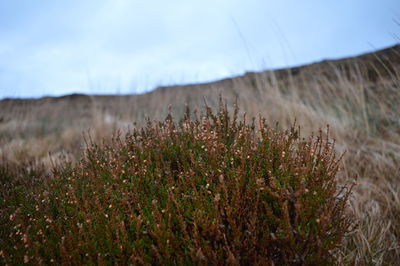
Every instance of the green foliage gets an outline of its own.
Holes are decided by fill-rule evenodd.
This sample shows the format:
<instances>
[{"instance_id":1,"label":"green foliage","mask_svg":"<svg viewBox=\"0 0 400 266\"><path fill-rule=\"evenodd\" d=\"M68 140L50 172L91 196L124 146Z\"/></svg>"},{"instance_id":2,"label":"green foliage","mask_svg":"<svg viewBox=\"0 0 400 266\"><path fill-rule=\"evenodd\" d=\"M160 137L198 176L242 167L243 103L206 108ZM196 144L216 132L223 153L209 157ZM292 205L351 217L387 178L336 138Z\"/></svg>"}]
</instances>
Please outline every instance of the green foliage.
<instances>
[{"instance_id":1,"label":"green foliage","mask_svg":"<svg viewBox=\"0 0 400 266\"><path fill-rule=\"evenodd\" d=\"M77 166L66 165L55 168L48 178L42 173L42 181L21 188L20 184L13 185L2 176L3 185L1 212L3 217L1 225L1 250L0 263L68 264L72 262L78 264L241 264L316 265L335 264L335 254L349 228L352 219L346 212L346 203L352 187L346 186L339 189L336 180L340 160L335 157L333 143L321 133L317 136L306 139L299 137L299 131L294 127L287 132L280 132L267 126L264 120L249 125L237 119L237 108L231 118L223 104L216 114L206 106L206 114L197 119L191 119L189 109L180 123L176 124L170 114L163 123L154 124L150 122L146 128L134 130L125 137L115 136L111 144L98 145L90 144L85 157ZM8 170L3 166L1 175L6 176Z\"/></svg>"}]
</instances>

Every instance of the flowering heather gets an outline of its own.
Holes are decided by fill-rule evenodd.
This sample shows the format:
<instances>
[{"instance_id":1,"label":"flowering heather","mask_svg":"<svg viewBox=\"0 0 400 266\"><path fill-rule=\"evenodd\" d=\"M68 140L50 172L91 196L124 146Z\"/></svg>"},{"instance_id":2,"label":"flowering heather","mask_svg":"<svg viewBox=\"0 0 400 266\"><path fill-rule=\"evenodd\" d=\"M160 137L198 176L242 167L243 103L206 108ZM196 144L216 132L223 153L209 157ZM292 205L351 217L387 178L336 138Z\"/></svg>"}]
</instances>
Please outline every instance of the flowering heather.
<instances>
[{"instance_id":1,"label":"flowering heather","mask_svg":"<svg viewBox=\"0 0 400 266\"><path fill-rule=\"evenodd\" d=\"M161 264L173 265L192 264L233 264L318 265L335 264L337 252L352 223L352 218L347 211L347 202L351 189L351 185L339 186L336 181L340 161L335 155L333 142L321 132L304 140L295 126L286 133L270 128L263 119L251 123L238 119L238 108L231 115L223 104L216 114L207 106L205 114L193 119L189 110L180 122L176 124L170 114L162 123L148 122L147 127L134 130L123 137L117 134L110 144L97 145L90 142L84 157L76 167L67 164L54 167L52 174L48 176L32 167L23 174L3 164L0 173L1 189L0 260L1 264Z\"/></svg>"}]
</instances>

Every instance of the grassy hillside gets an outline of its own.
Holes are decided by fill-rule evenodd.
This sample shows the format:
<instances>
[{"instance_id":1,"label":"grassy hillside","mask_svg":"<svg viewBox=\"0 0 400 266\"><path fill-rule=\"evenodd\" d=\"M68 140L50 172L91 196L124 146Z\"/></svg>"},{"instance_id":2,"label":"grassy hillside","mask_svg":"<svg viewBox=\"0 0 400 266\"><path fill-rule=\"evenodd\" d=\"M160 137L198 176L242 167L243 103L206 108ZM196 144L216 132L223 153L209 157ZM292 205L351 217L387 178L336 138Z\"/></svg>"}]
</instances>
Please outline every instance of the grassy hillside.
<instances>
[{"instance_id":1,"label":"grassy hillside","mask_svg":"<svg viewBox=\"0 0 400 266\"><path fill-rule=\"evenodd\" d=\"M203 107L205 100L209 106L216 107L220 93L226 99L230 108L236 100L242 111L247 113L248 117L262 115L271 123L279 122L282 128L287 128L296 118L302 126L303 130L308 133L329 123L337 134L349 133L348 127L366 127L366 134L376 134L378 124L383 123L382 129L387 133L384 138L388 138L392 133L386 131L389 127L398 132L396 105L398 101L398 73L400 66L400 45L380 51L348 59L325 61L300 67L253 73L209 83L158 88L151 92L140 95L112 95L106 96L73 94L61 97L48 97L37 99L5 99L0 101L0 150L11 158L15 155L17 162L24 157L32 156L42 158L46 157L49 151L56 153L63 149L75 154L83 132L90 128L93 134L108 135L112 129L119 128L126 129L136 122L139 126L144 125L147 117L154 119L165 119L170 107L176 117L182 116L186 103L194 109ZM25 147L32 145L37 147L26 152Z\"/></svg>"},{"instance_id":2,"label":"grassy hillside","mask_svg":"<svg viewBox=\"0 0 400 266\"><path fill-rule=\"evenodd\" d=\"M217 108L219 93L227 102L228 110L232 110L236 101L240 109L240 117L245 113L248 121L260 114L271 126L279 122L278 129L288 129L295 121L301 128L301 135L306 136L329 124L331 133L336 141L336 152L345 153L339 178L350 179L358 175L358 183L351 199L351 209L360 224L341 250L340 263L394 263L400 260L400 196L400 45L387 49L347 59L325 61L305 66L287 69L254 73L210 83L159 88L152 92L140 95L107 96L85 95L72 95L55 98L27 99L7 99L0 101L0 150L3 161L15 165L35 159L49 166L50 162L49 151L54 161L63 153L73 162L81 157L85 144L81 134L89 129L94 142L109 137L115 129L125 130L134 127L133 121L139 126L145 125L147 118L163 120L170 110L175 117L182 117L186 104L200 111L205 102L212 108Z\"/></svg>"}]
</instances>

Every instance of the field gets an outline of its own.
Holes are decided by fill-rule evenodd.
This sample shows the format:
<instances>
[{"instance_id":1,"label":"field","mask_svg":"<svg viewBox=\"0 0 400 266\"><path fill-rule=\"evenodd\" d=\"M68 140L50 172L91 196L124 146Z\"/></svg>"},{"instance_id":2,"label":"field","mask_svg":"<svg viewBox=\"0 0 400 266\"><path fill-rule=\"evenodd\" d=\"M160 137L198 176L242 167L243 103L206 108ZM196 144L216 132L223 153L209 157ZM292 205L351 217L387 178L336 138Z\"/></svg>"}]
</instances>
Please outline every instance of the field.
<instances>
[{"instance_id":1,"label":"field","mask_svg":"<svg viewBox=\"0 0 400 266\"><path fill-rule=\"evenodd\" d=\"M53 167L63 167L65 160L76 166L84 154L89 142L105 145L116 142L111 137L118 129L122 135L132 129L147 126L147 119L163 121L170 113L179 121L183 116L187 105L192 110L197 109L199 114L203 112L205 104L213 110L218 110L220 94L226 103L227 111L232 114L236 103L239 108L238 118L244 117L249 125L254 117L264 117L267 124L281 131L289 130L295 122L300 128L300 134L305 138L329 127L330 136L335 140L335 151L339 155L344 153L338 175L340 184L353 181L357 176L357 183L349 200L348 212L355 216L354 229L344 240L335 258L339 264L397 264L400 258L400 152L400 45L352 58L320 62L305 66L281 70L252 73L211 83L159 88L152 92L140 95L70 95L58 98L24 99L5 99L0 102L0 155L3 174L1 179L2 191L1 215L9 213L10 188L14 183L29 184L29 167L33 165L44 165L40 172L43 176ZM1 245L9 245L9 241L0 240L1 257L7 256ZM9 220L2 219L2 234L7 231ZM5 173L15 173L17 181Z\"/></svg>"}]
</instances>

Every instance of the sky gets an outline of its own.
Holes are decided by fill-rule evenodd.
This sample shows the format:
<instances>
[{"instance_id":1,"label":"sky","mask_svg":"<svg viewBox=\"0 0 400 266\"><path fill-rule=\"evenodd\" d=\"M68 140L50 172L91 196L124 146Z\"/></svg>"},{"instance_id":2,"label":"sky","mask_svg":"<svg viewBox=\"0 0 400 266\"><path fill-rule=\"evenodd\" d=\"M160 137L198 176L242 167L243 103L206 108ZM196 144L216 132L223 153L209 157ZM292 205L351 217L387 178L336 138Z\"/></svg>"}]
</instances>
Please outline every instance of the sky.
<instances>
[{"instance_id":1,"label":"sky","mask_svg":"<svg viewBox=\"0 0 400 266\"><path fill-rule=\"evenodd\" d=\"M145 1L127 0L72 0L66 1L44 0L0 0L0 98L56 96L74 93L99 94L116 94L143 93L161 86L212 81L247 72L294 66L329 59L351 56L393 45L400 41L400 0L283 0L279 1L261 0L168 0L149 0Z\"/></svg>"}]
</instances>

